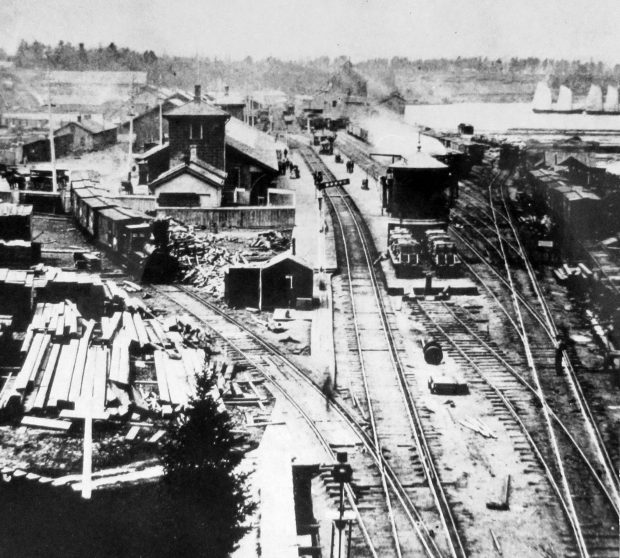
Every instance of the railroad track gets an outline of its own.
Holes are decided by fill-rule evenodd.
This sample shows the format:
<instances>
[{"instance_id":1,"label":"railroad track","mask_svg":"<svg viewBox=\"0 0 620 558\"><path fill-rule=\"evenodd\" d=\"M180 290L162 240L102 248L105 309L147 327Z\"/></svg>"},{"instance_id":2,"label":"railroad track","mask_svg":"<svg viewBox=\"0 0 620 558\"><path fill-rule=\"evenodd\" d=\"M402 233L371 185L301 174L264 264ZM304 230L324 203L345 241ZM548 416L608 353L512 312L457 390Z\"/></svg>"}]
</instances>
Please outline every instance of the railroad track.
<instances>
[{"instance_id":1,"label":"railroad track","mask_svg":"<svg viewBox=\"0 0 620 558\"><path fill-rule=\"evenodd\" d=\"M477 254L495 273L495 283L499 278L514 299L514 312L496 297L496 301L515 329L520 340L527 346L532 376L543 379L534 392L546 415L545 422L549 424L547 444L555 448L555 466L548 450L540 455L557 495L561 502L572 529L580 556L604 556L617 554L617 526L618 514L617 481L611 459L596 424L567 355L565 361L569 377L567 392L564 398L556 396L557 385L553 371L555 348L553 344L557 331L548 308L525 255L507 207L500 209L489 204L488 210L480 206L469 192L464 194L475 202L470 205L478 211L473 220L468 220L462 212L460 217L470 229L480 236L478 243L485 243L489 255ZM534 300L521 294L511 273L515 263L525 269L535 294ZM559 406L566 424L545 403L544 394L551 392L554 404ZM597 526L588 520L593 509L604 510L605 519ZM499 182L493 172L483 168L477 170L478 176L489 182ZM564 438L561 446L568 445L571 451L560 450L551 420ZM355 150L348 151L340 146L341 150L354 159L363 168L366 160L358 158ZM570 404L579 406L581 420L571 417ZM489 241L489 234L480 231L480 225L493 233L497 241ZM587 489L580 483L585 468L588 473ZM545 333L531 341L528 334L541 330ZM590 440L589 447L583 448L576 440ZM544 448L544 439L539 435L539 451ZM542 310L535 310L534 305L540 305ZM510 251L510 262L505 251ZM500 273L502 264L506 273ZM543 373L539 374L536 362ZM521 306L526 310L521 315ZM478 226L471 222L476 219ZM590 502L589 497L597 501ZM513 235L515 240L508 240Z\"/></svg>"},{"instance_id":2,"label":"railroad track","mask_svg":"<svg viewBox=\"0 0 620 558\"><path fill-rule=\"evenodd\" d=\"M434 513L427 519L428 524L437 524L444 533L446 551L453 557L466 556L465 545L454 513L450 505L432 455L433 434L425 429L412 396L402 361L402 342L395 334L394 320L385 289L374 268L376 254L363 220L345 190L341 188L335 193L326 193L325 198L332 212L332 221L339 231L337 246L340 260L339 268L346 271L344 282L348 300L348 321L350 326L346 332L344 351L336 347L337 369L359 370L350 383L358 389L357 398L372 430L376 448L383 454L389 454L392 465L413 499L422 498L422 492L429 493L435 505ZM333 180L334 176L316 153L309 147L299 145L300 152L311 171L321 171L325 180ZM404 554L410 555L406 540L401 536L399 542ZM356 357L355 363L350 361L352 351ZM392 373L385 373L388 362Z\"/></svg>"},{"instance_id":3,"label":"railroad track","mask_svg":"<svg viewBox=\"0 0 620 558\"><path fill-rule=\"evenodd\" d=\"M480 224L490 217L493 225L487 224L487 235L461 215L460 220L474 239L477 235L487 245L489 256L485 256L455 230L456 237L487 266L506 288L513 310L508 311L509 303L500 303L522 341L531 379L536 384L542 403L542 408L548 428L549 438L555 454L556 470L563 484L563 490L582 556L597 555L603 550L596 542L597 536L604 541L608 532L616 533L614 526L618 520L618 485L612 460L567 354L563 354L567 381L559 381L555 373L555 340L558 333L551 313L522 245L506 204L502 178L497 175L489 182L488 210L482 209L484 219L478 218ZM550 409L555 409L580 443L581 460L587 459L589 472L588 479L591 501L584 503L582 468L575 466L575 444L559 444L548 413ZM581 529L593 509L604 510L599 529ZM522 284L518 285L515 271L511 261L517 254L525 271L519 279ZM499 183L499 194L503 207L496 208L491 187ZM512 259L507 256L508 237L512 251ZM531 294L523 295L526 287L531 289ZM577 416L571 411L575 406L578 410ZM601 469L600 476L594 472ZM494 232L492 241L489 232ZM550 399L547 407L546 396Z\"/></svg>"},{"instance_id":4,"label":"railroad track","mask_svg":"<svg viewBox=\"0 0 620 558\"><path fill-rule=\"evenodd\" d=\"M540 424L540 407L545 404L537 390L523 374L524 367L522 362L506 354L490 337L487 332L481 331L466 311L454 304L419 300L411 304L412 313L443 346L464 372L469 385L486 396L493 404L495 413L502 422L511 422L518 431L512 432L511 436L521 458L527 463L534 457L549 481L551 491L545 486L539 487L541 498L559 501L565 515L570 521L574 536L577 530L584 541L585 549L580 555L612 558L618 554L618 534L612 527L614 522L606 523L606 529L596 528L591 520L574 515L561 484L556 480L559 471L549 447L547 431ZM598 477L594 466L584 454L580 453L580 460L586 463L589 473L598 479L598 492L605 495L606 501L599 500L597 509L606 508L613 517L613 497ZM556 431L564 443L571 446L576 452L580 452L579 446L571 432L557 414L548 409ZM575 496L582 500L596 498L589 485L580 488L575 484ZM584 470L582 466L568 472L572 475L578 475Z\"/></svg>"},{"instance_id":5,"label":"railroad track","mask_svg":"<svg viewBox=\"0 0 620 558\"><path fill-rule=\"evenodd\" d=\"M351 409L336 400L328 411L321 388L312 381L308 372L278 348L266 341L254 332L252 328L190 289L182 286L158 287L157 291L180 307L188 314L218 335L229 350L230 359L248 364L261 374L292 404L329 456L334 460L336 451L346 451L354 471L352 486L347 495L348 507L356 513L358 527L353 532L353 555L379 557L404 555L394 534L395 523L402 532L404 525L417 542L413 546L413 555L440 557L445 555L438 545L433 531L429 529L410 494L394 470L393 464L376 450L373 438L367 434L365 421L360 420L355 409ZM336 505L337 494L336 488L328 481L328 487ZM396 505L390 506L385 496L386 490Z\"/></svg>"}]
</instances>

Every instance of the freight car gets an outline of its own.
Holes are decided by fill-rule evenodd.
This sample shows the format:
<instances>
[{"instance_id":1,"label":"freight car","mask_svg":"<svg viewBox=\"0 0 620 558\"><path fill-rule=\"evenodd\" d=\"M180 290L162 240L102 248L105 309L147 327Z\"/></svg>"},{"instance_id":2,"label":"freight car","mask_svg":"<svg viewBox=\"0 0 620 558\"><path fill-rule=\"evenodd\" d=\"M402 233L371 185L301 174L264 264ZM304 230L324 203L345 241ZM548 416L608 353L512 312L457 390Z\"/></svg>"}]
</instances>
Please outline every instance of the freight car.
<instances>
[{"instance_id":1,"label":"freight car","mask_svg":"<svg viewBox=\"0 0 620 558\"><path fill-rule=\"evenodd\" d=\"M346 129L348 134L355 137L363 142L368 143L369 141L369 135L367 130L363 128L358 125L350 123Z\"/></svg>"},{"instance_id":2,"label":"freight car","mask_svg":"<svg viewBox=\"0 0 620 558\"><path fill-rule=\"evenodd\" d=\"M145 214L118 205L111 199L104 197L101 191L89 188L74 188L71 194L73 216L79 227L108 252L121 260L134 272L141 272L144 267L146 258L145 246L151 239L151 218Z\"/></svg>"}]
</instances>

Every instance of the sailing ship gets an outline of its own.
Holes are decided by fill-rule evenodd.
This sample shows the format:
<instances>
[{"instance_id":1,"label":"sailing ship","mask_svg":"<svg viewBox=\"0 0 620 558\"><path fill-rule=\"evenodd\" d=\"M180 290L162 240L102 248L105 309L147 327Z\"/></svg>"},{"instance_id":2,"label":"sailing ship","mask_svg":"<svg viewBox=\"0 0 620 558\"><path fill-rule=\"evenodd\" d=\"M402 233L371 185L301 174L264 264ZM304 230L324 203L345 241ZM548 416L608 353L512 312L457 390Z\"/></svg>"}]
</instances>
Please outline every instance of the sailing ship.
<instances>
[{"instance_id":1,"label":"sailing ship","mask_svg":"<svg viewBox=\"0 0 620 558\"><path fill-rule=\"evenodd\" d=\"M620 113L619 95L618 86L608 85L604 103L603 108L603 114L610 115L619 115Z\"/></svg>"},{"instance_id":2,"label":"sailing ship","mask_svg":"<svg viewBox=\"0 0 620 558\"><path fill-rule=\"evenodd\" d=\"M620 110L618 94L618 88L612 85L608 85L604 101L601 87L597 85L592 84L586 102L585 113L592 115L620 115Z\"/></svg>"},{"instance_id":3,"label":"sailing ship","mask_svg":"<svg viewBox=\"0 0 620 558\"><path fill-rule=\"evenodd\" d=\"M553 111L554 113L567 114L575 114L583 112L583 108L574 108L572 98L572 90L566 86L562 85L560 88L558 98Z\"/></svg>"},{"instance_id":4,"label":"sailing ship","mask_svg":"<svg viewBox=\"0 0 620 558\"><path fill-rule=\"evenodd\" d=\"M543 82L539 82L536 89L533 100L532 107L533 112L538 113L549 113L554 112L552 106L552 94L550 89L547 84Z\"/></svg>"},{"instance_id":5,"label":"sailing ship","mask_svg":"<svg viewBox=\"0 0 620 558\"><path fill-rule=\"evenodd\" d=\"M555 104L552 103L552 94L548 85L544 82L539 82L534 95L532 106L533 112L538 113L576 114L583 112L583 108L573 108L572 93L571 89L563 85L560 88L558 98Z\"/></svg>"}]
</instances>

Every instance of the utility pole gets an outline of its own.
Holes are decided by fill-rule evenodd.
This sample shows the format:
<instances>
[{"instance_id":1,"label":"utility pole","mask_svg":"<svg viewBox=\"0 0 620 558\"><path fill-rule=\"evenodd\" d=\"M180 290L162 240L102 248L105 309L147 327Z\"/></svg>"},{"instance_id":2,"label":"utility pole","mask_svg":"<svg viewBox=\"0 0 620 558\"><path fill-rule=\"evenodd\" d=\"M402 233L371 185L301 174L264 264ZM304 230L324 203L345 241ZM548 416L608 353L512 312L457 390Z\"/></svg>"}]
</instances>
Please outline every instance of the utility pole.
<instances>
[{"instance_id":1,"label":"utility pole","mask_svg":"<svg viewBox=\"0 0 620 558\"><path fill-rule=\"evenodd\" d=\"M133 127L134 107L134 83L132 79L132 86L130 96L130 103L128 115L129 117L129 125L128 148L128 180L131 180L131 174L133 163Z\"/></svg>"},{"instance_id":2,"label":"utility pole","mask_svg":"<svg viewBox=\"0 0 620 558\"><path fill-rule=\"evenodd\" d=\"M54 137L52 118L51 88L51 72L48 68L47 90L48 88L48 118L49 132L50 154L52 169L52 192L55 193L58 191L56 167L56 161Z\"/></svg>"},{"instance_id":3,"label":"utility pole","mask_svg":"<svg viewBox=\"0 0 620 558\"><path fill-rule=\"evenodd\" d=\"M163 103L161 100L159 103L159 144L163 146Z\"/></svg>"}]
</instances>

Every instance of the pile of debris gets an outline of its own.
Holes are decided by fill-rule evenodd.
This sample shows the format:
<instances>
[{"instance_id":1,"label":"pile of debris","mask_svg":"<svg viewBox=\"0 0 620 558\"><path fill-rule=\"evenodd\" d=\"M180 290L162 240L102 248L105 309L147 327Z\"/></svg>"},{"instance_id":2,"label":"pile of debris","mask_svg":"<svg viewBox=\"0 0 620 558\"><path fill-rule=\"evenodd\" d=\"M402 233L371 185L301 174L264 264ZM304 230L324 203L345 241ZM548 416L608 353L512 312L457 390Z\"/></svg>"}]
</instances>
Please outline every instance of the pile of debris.
<instances>
[{"instance_id":1,"label":"pile of debris","mask_svg":"<svg viewBox=\"0 0 620 558\"><path fill-rule=\"evenodd\" d=\"M290 241L288 237L277 231L267 231L258 233L247 240L230 234L215 234L206 230L194 229L176 223L170 227L170 252L179 262L182 282L191 284L216 298L222 298L224 294L224 274L229 265L246 265L252 262L259 262L269 260L275 255L289 248Z\"/></svg>"}]
</instances>

